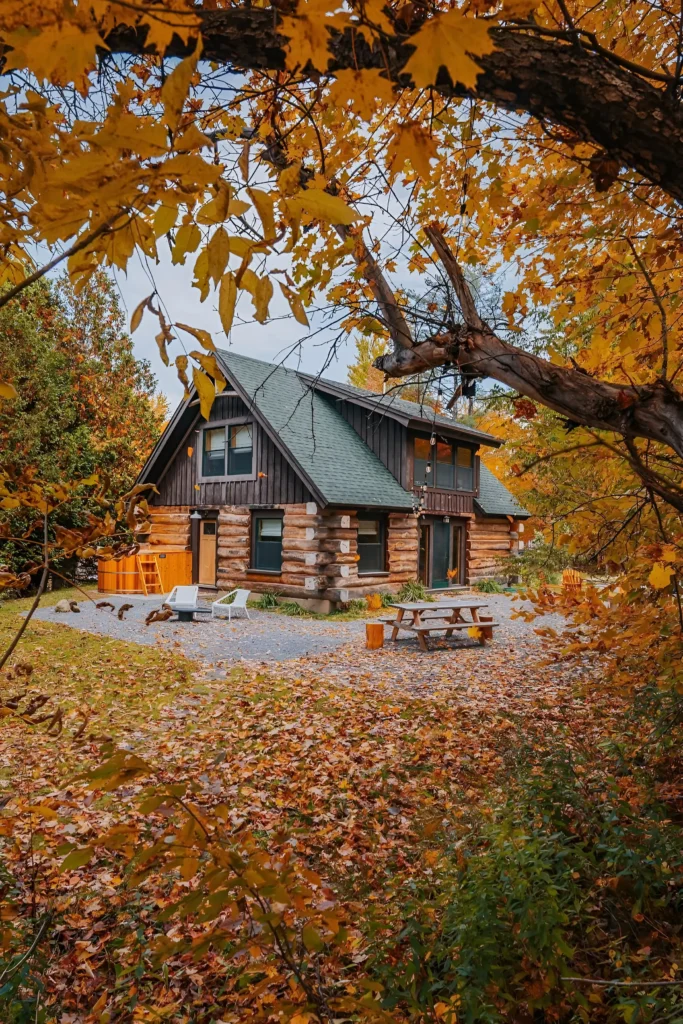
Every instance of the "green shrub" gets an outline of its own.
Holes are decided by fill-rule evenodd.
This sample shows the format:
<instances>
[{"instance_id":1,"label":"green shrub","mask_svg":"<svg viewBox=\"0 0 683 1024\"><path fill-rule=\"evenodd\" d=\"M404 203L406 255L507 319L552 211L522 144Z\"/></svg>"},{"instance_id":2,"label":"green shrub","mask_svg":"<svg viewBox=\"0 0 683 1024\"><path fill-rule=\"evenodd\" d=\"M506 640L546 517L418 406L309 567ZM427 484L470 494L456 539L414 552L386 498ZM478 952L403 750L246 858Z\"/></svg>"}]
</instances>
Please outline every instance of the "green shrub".
<instances>
[{"instance_id":1,"label":"green shrub","mask_svg":"<svg viewBox=\"0 0 683 1024\"><path fill-rule=\"evenodd\" d=\"M496 580L483 580L474 585L476 590L483 593L505 593L504 587L499 584Z\"/></svg>"},{"instance_id":2,"label":"green shrub","mask_svg":"<svg viewBox=\"0 0 683 1024\"><path fill-rule=\"evenodd\" d=\"M255 602L256 607L262 610L270 610L278 606L278 595L276 591L270 589L263 592Z\"/></svg>"},{"instance_id":3,"label":"green shrub","mask_svg":"<svg viewBox=\"0 0 683 1024\"><path fill-rule=\"evenodd\" d=\"M354 613L365 613L367 610L367 602L363 599L353 599L348 602L347 607L347 611Z\"/></svg>"},{"instance_id":4,"label":"green shrub","mask_svg":"<svg viewBox=\"0 0 683 1024\"><path fill-rule=\"evenodd\" d=\"M412 882L412 892L399 914L403 929L374 954L376 975L383 987L385 1010L399 1008L414 1020L433 1020L437 1003L457 1007L458 1024L492 1024L499 1021L640 1022L683 1020L683 993L675 988L602 987L599 1008L589 986L562 980L577 976L617 980L658 980L680 956L680 924L683 907L683 847L680 829L655 802L636 811L622 801L616 780L595 773L594 780L563 751L539 764L532 748L523 749L518 770L512 777L505 802L474 822L473 828L437 863L432 879Z\"/></svg>"},{"instance_id":5,"label":"green shrub","mask_svg":"<svg viewBox=\"0 0 683 1024\"><path fill-rule=\"evenodd\" d=\"M289 616L300 617L306 616L309 613L299 603L292 601L286 601L279 605L279 609L282 613Z\"/></svg>"},{"instance_id":6,"label":"green shrub","mask_svg":"<svg viewBox=\"0 0 683 1024\"><path fill-rule=\"evenodd\" d=\"M386 608L392 605L397 599L396 595L388 591L382 591L381 594L382 607Z\"/></svg>"},{"instance_id":7,"label":"green shrub","mask_svg":"<svg viewBox=\"0 0 683 1024\"><path fill-rule=\"evenodd\" d=\"M397 600L401 602L412 602L433 600L427 593L424 585L421 581L415 580L409 580L404 583L400 589L397 596Z\"/></svg>"},{"instance_id":8,"label":"green shrub","mask_svg":"<svg viewBox=\"0 0 683 1024\"><path fill-rule=\"evenodd\" d=\"M527 547L519 554L501 559L497 570L500 575L509 576L519 576L524 584L535 586L542 582L553 582L559 579L563 570L573 565L573 559L566 547L546 543L541 534L535 537L532 545Z\"/></svg>"}]
</instances>

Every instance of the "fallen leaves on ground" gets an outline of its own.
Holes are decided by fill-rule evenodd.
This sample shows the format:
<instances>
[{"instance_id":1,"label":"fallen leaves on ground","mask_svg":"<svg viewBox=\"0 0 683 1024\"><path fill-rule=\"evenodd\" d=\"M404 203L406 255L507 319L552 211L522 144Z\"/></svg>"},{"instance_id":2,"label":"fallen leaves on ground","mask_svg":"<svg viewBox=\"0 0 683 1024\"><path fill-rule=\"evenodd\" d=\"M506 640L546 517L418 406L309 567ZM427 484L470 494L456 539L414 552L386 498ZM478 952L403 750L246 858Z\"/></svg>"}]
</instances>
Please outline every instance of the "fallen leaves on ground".
<instances>
[{"instance_id":1,"label":"fallen leaves on ground","mask_svg":"<svg viewBox=\"0 0 683 1024\"><path fill-rule=\"evenodd\" d=\"M103 744L109 743L136 764L153 764L166 786L190 782L194 804L203 816L221 806L227 829L238 835L246 830L264 846L286 843L292 856L319 875L324 890L353 921L341 985L363 976L363 927L394 928L402 890L415 876L430 872L442 848L491 789L503 786L505 755L518 743L519 729L541 736L565 734L570 743L589 743L603 734L608 706L580 675L537 661L541 649L518 643L483 649L438 650L426 657L405 648L367 652L359 644L311 659L231 669L225 679L206 679L199 666L177 655L37 622L29 629L21 660L34 666L26 694L50 692L50 708L61 710L65 730L56 738L21 719L22 704L2 721L0 792L5 801L4 856L19 885L12 899L16 916L52 914L55 924L47 982L47 1003L78 1022L92 1012L108 989L107 1014L146 1021L143 1006L168 1019L245 1020L279 991L277 971L255 946L253 972L265 972L259 995L242 993L236 979L245 968L216 950L168 955L163 970L152 968L147 954L165 926L168 941L184 937L199 943L203 925L195 920L159 924L159 913L193 890L195 865L167 874L152 874L133 889L126 886L126 866L142 836L152 841L164 826L164 807L145 816L139 802L150 781L135 766L118 790L88 789L82 774L101 763ZM1 632L7 632L19 617L8 616ZM315 954L311 930L305 946Z\"/></svg>"}]
</instances>

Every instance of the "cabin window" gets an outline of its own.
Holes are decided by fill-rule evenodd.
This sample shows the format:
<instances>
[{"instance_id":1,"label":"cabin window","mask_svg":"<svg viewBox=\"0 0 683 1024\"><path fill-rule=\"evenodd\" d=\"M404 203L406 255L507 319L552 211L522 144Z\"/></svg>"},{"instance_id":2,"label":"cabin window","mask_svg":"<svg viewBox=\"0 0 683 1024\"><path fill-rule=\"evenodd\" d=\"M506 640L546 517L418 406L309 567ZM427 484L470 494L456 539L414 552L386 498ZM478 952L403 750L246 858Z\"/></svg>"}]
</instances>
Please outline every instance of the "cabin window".
<instances>
[{"instance_id":1,"label":"cabin window","mask_svg":"<svg viewBox=\"0 0 683 1024\"><path fill-rule=\"evenodd\" d=\"M474 457L471 449L458 447L457 452L457 464L456 469L457 489L464 491L474 491Z\"/></svg>"},{"instance_id":2,"label":"cabin window","mask_svg":"<svg viewBox=\"0 0 683 1024\"><path fill-rule=\"evenodd\" d=\"M225 475L226 436L224 427L204 430L203 441L203 452L202 475L206 477L221 477Z\"/></svg>"},{"instance_id":3,"label":"cabin window","mask_svg":"<svg viewBox=\"0 0 683 1024\"><path fill-rule=\"evenodd\" d=\"M247 424L229 426L228 476L247 476L252 474L253 449L252 434L252 424Z\"/></svg>"},{"instance_id":4,"label":"cabin window","mask_svg":"<svg viewBox=\"0 0 683 1024\"><path fill-rule=\"evenodd\" d=\"M431 479L431 473L427 472L431 457L431 446L429 440L420 438L416 438L414 444L414 485L420 485L425 484L429 485L433 483Z\"/></svg>"},{"instance_id":5,"label":"cabin window","mask_svg":"<svg viewBox=\"0 0 683 1024\"><path fill-rule=\"evenodd\" d=\"M358 564L358 574L369 574L385 571L385 516L373 513L364 513L359 516L359 521L357 542L359 559Z\"/></svg>"},{"instance_id":6,"label":"cabin window","mask_svg":"<svg viewBox=\"0 0 683 1024\"><path fill-rule=\"evenodd\" d=\"M202 477L207 478L228 478L233 477L250 478L253 473L253 425L249 423L206 428L203 432L202 457Z\"/></svg>"},{"instance_id":7,"label":"cabin window","mask_svg":"<svg viewBox=\"0 0 683 1024\"><path fill-rule=\"evenodd\" d=\"M428 439L416 438L414 442L413 486L425 485L439 489L470 491L474 491L474 454L471 448L459 447L449 442L438 440L433 446Z\"/></svg>"},{"instance_id":8,"label":"cabin window","mask_svg":"<svg viewBox=\"0 0 683 1024\"><path fill-rule=\"evenodd\" d=\"M454 489L455 485L454 458L454 449L453 445L449 443L438 442L435 446L436 452L436 474L435 487L442 489Z\"/></svg>"},{"instance_id":9,"label":"cabin window","mask_svg":"<svg viewBox=\"0 0 683 1024\"><path fill-rule=\"evenodd\" d=\"M273 572L280 572L282 567L282 548L283 520L282 516L272 512L253 513L252 552L252 568L259 570Z\"/></svg>"}]
</instances>

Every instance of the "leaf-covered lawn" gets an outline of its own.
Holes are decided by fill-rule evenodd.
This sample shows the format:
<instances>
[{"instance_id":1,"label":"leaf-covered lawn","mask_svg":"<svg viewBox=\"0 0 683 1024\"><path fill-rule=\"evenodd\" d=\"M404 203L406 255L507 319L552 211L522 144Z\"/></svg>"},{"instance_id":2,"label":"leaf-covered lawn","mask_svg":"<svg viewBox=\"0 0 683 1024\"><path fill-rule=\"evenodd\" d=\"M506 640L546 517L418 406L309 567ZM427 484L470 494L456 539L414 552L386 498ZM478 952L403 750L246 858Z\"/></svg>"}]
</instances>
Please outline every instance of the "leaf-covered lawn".
<instances>
[{"instance_id":1,"label":"leaf-covered lawn","mask_svg":"<svg viewBox=\"0 0 683 1024\"><path fill-rule=\"evenodd\" d=\"M122 819L140 827L139 799L146 782L137 780L114 793L94 794L76 776L102 762L105 743L134 752L160 770L167 782L191 780L199 807L226 806L228 827L247 827L265 844L284 835L293 849L355 913L357 929L352 963L363 964L364 937L374 925L386 931L397 924L401 894L413 878L428 876L444 842L451 840L483 797L504 789L506 756L515 750L522 730L528 737L567 733L570 743L585 744L604 727L606 710L615 704L591 695L557 666L543 666L505 648L439 653L431 661L390 651L377 658L375 652L337 653L273 666L263 671L246 666L220 680L205 678L200 667L176 655L35 621L15 656L13 668L2 681L2 701L25 692L19 711L33 695L50 695L42 713L62 711L61 720L31 726L13 715L3 719L0 755L2 796L22 809L20 825L6 826L5 864L22 882L12 894L18 914L53 912L59 940L51 942L43 968L47 973L46 1004L84 1020L107 987L111 993L96 1010L110 1014L135 1012L141 1021L151 1005L171 1019L248 1019L247 1008L238 1009L233 986L224 987L230 966L215 954L196 963L180 955L156 972L140 959L143 948L158 929L158 910L192 888L192 880L151 878L134 891L125 886L125 849L72 870L59 871L68 850L86 847ZM401 665L408 685L416 669L433 672L433 686L418 698L401 686ZM20 601L0 610L0 640L4 645L19 622Z\"/></svg>"}]
</instances>

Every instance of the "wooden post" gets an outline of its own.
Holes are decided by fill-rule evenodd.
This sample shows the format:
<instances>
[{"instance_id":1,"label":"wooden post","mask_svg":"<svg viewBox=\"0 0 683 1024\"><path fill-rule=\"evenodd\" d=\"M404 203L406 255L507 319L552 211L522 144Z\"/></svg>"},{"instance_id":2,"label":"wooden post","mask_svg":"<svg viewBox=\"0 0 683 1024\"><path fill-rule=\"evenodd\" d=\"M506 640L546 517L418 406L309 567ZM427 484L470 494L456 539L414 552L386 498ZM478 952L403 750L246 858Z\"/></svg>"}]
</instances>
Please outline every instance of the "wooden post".
<instances>
[{"instance_id":1,"label":"wooden post","mask_svg":"<svg viewBox=\"0 0 683 1024\"><path fill-rule=\"evenodd\" d=\"M384 627L383 623L366 623L366 648L371 650L382 648L384 644Z\"/></svg>"}]
</instances>

